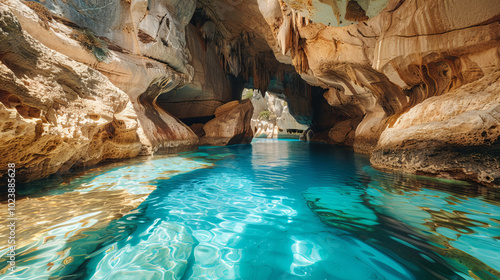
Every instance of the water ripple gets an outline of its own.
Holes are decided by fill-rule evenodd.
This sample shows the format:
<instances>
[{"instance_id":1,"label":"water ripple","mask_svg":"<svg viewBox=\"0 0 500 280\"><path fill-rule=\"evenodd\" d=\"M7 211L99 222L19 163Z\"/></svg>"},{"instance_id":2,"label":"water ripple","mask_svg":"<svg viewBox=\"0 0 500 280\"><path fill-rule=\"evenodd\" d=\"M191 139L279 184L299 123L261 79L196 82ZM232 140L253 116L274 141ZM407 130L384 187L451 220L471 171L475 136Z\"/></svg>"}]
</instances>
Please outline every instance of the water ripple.
<instances>
[{"instance_id":1,"label":"water ripple","mask_svg":"<svg viewBox=\"0 0 500 280\"><path fill-rule=\"evenodd\" d=\"M367 158L344 149L321 145L289 141L258 141L252 145L202 149L173 156L115 164L59 179L43 180L30 187L20 188L19 213L24 223L18 232L21 243L18 264L20 268L15 274L7 274L4 265L0 279L271 279L500 279L500 206L498 192L458 182L376 171L370 167ZM5 238L7 231L2 224L0 238ZM6 250L0 247L3 265ZM47 183L55 184L55 187L39 187Z\"/></svg>"}]
</instances>

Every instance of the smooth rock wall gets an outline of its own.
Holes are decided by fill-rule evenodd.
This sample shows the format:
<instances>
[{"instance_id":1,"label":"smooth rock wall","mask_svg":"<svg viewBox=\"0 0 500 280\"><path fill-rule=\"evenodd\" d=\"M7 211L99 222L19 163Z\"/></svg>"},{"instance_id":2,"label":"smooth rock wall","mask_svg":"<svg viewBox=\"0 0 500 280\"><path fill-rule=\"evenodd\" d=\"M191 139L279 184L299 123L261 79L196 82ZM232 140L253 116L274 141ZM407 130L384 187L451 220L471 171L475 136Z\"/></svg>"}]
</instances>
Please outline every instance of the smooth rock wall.
<instances>
[{"instance_id":1,"label":"smooth rock wall","mask_svg":"<svg viewBox=\"0 0 500 280\"><path fill-rule=\"evenodd\" d=\"M54 18L44 23L38 14L18 0L5 0L0 5L4 6L16 15L24 30L45 46L101 72L115 85L128 95L139 120L138 133L143 146L141 154L150 155L158 151L173 151L197 146L198 138L188 127L156 104L156 100L159 95L185 85L192 77L193 68L186 63L188 55L185 44L184 29L194 11L194 6L189 9L189 0L174 7L162 2L152 2L157 10L154 20L166 22L168 17L178 19L169 23L171 27L181 30L168 35L156 34L155 39L149 42L140 42L139 26L152 15L148 10L147 1L135 1L131 4L123 1L105 5L77 1L77 5L49 1L45 4ZM85 29L107 43L107 54L105 59L101 61L74 37ZM152 24L149 31L156 30L160 26ZM159 50L154 40L164 45ZM186 58L180 62L175 62L180 56ZM157 49L158 54L150 53ZM101 21L102 25L94 24ZM106 17L102 12L104 8Z\"/></svg>"}]
</instances>

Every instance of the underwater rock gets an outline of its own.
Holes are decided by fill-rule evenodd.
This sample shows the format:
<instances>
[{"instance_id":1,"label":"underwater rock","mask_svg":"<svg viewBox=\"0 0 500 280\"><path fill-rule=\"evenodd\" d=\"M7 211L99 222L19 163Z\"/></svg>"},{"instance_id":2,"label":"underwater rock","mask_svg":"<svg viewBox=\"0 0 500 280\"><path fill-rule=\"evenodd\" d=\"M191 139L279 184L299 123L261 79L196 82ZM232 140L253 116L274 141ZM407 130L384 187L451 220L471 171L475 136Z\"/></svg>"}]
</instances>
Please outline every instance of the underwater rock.
<instances>
[{"instance_id":1,"label":"underwater rock","mask_svg":"<svg viewBox=\"0 0 500 280\"><path fill-rule=\"evenodd\" d=\"M143 233L148 238L138 238L132 242L125 242L124 246L117 242L105 253L101 259L97 258L90 260L94 265L99 268L93 274L86 279L118 279L129 278L134 276L140 279L182 279L188 267L188 260L192 253L195 241L191 234L186 227L181 224L162 221L159 223L155 223Z\"/></svg>"}]
</instances>

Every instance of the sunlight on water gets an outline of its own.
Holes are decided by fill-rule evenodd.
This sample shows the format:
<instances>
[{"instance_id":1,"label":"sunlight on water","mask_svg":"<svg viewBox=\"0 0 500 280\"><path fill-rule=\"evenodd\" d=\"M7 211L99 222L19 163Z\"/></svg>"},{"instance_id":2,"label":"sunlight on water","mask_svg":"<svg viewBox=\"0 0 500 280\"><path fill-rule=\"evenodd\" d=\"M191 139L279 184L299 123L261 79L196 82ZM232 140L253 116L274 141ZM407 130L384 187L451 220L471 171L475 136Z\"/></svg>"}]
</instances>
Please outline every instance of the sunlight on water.
<instances>
[{"instance_id":1,"label":"sunlight on water","mask_svg":"<svg viewBox=\"0 0 500 280\"><path fill-rule=\"evenodd\" d=\"M18 187L21 196L16 200L16 214L19 226L16 232L18 261L18 271L10 275L6 273L7 266L1 272L4 279L46 279L51 276L62 276L76 271L85 260L87 256L104 244L122 239L134 231L139 221L134 211L156 187L155 181L177 174L200 168L206 168L213 164L209 161L200 161L179 157L159 157L154 160L131 161L129 165L115 164L78 175L65 182L65 178L53 178L32 183ZM0 245L1 267L5 266L8 247L7 243ZM0 239L7 240L8 228L2 223L0 230ZM128 213L126 221L117 220ZM39 187L40 191L29 194L30 189L34 191ZM7 207L2 202L1 207ZM49 184L53 188L46 188Z\"/></svg>"},{"instance_id":2,"label":"sunlight on water","mask_svg":"<svg viewBox=\"0 0 500 280\"><path fill-rule=\"evenodd\" d=\"M498 191L459 182L377 171L370 167L368 158L337 147L293 141L259 140L250 145L206 148L173 156L130 161L60 178L44 180L20 188L21 198L18 205L23 226L17 237L22 243L18 251L18 272L11 274L2 269L0 279L147 279L500 279L500 200ZM0 270L5 264L6 247L2 247ZM8 232L2 227L0 232L4 238Z\"/></svg>"}]
</instances>

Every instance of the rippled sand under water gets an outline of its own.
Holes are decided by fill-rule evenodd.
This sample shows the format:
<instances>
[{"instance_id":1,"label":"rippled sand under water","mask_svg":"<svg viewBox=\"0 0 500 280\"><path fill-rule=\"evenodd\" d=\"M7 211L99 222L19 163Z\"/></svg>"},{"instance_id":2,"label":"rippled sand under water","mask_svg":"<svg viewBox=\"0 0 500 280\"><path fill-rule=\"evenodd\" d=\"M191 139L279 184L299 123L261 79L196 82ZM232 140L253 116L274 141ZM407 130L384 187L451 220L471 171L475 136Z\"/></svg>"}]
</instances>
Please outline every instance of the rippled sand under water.
<instances>
[{"instance_id":1,"label":"rippled sand under water","mask_svg":"<svg viewBox=\"0 0 500 280\"><path fill-rule=\"evenodd\" d=\"M498 191L464 183L373 170L366 157L341 148L295 141L255 140L252 145L206 148L173 156L131 161L107 166L62 178L54 178L19 187L19 199L16 207L20 226L18 230L18 272L6 272L5 261L6 246L1 247L0 279L321 279L500 279L500 195ZM7 228L2 224L0 239L7 240Z\"/></svg>"}]
</instances>

